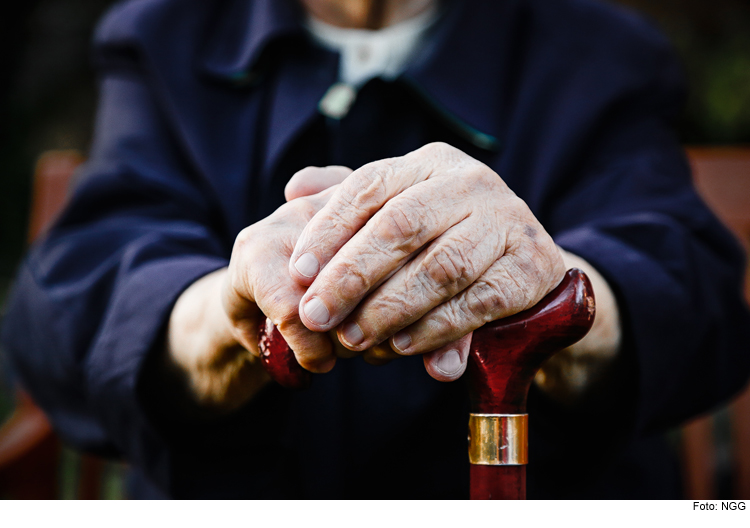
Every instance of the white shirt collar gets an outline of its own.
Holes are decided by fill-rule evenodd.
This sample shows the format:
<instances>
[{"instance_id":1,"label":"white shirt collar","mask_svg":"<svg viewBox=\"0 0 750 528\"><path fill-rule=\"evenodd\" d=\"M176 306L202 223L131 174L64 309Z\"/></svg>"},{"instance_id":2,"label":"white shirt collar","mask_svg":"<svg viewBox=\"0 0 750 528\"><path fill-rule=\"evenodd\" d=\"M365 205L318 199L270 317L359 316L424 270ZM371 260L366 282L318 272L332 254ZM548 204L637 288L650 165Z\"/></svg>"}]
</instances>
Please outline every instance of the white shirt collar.
<instances>
[{"instance_id":1,"label":"white shirt collar","mask_svg":"<svg viewBox=\"0 0 750 528\"><path fill-rule=\"evenodd\" d=\"M420 46L427 31L437 18L438 10L436 1L428 9L416 16L380 30L348 29L331 25L309 16L305 25L315 40L323 46L340 54L339 73L339 81L353 86L357 88L376 76L389 80L398 76L406 67Z\"/></svg>"}]
</instances>

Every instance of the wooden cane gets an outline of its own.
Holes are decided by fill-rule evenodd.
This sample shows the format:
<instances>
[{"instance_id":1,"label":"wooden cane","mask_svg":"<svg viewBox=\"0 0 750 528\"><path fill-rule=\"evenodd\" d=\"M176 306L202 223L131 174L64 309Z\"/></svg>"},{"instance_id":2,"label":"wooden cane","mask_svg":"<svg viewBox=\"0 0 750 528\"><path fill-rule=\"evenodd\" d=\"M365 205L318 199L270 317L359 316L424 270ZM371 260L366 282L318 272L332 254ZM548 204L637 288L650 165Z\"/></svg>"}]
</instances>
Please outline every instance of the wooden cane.
<instances>
[{"instance_id":1,"label":"wooden cane","mask_svg":"<svg viewBox=\"0 0 750 528\"><path fill-rule=\"evenodd\" d=\"M528 417L526 410L528 392L535 375L543 363L555 353L581 339L590 330L595 314L593 290L588 278L577 268L567 272L561 284L534 307L511 317L489 323L473 334L468 368L471 409L469 425L470 495L472 499L526 499L526 465L528 461Z\"/></svg>"},{"instance_id":2,"label":"wooden cane","mask_svg":"<svg viewBox=\"0 0 750 528\"><path fill-rule=\"evenodd\" d=\"M470 494L472 499L526 499L526 465L528 461L528 418L526 404L529 388L536 373L546 359L581 339L593 324L595 309L593 290L589 280L581 270L573 269L567 272L562 282L533 308L510 317L492 322L475 331L473 335L468 365L471 406L469 425ZM303 389L309 387L312 375L297 363L291 350L273 324L268 319L261 329L259 339L262 361L270 375L281 385L291 389Z\"/></svg>"}]
</instances>

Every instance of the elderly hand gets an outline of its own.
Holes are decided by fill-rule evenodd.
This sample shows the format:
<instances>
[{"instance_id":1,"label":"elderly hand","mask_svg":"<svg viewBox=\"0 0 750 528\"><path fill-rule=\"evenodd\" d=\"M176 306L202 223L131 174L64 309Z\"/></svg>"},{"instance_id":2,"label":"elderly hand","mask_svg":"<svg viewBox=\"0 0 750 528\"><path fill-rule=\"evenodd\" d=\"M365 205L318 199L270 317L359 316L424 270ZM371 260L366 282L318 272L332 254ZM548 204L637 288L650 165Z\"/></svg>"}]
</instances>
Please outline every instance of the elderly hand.
<instances>
[{"instance_id":1,"label":"elderly hand","mask_svg":"<svg viewBox=\"0 0 750 528\"><path fill-rule=\"evenodd\" d=\"M559 253L595 278L599 274L582 259L558 250L527 208L489 168L447 145L431 145L406 156L374 163L353 172L345 167L307 168L294 175L285 189L288 202L269 217L249 227L237 237L229 266L199 279L180 296L169 319L166 361L187 383L191 399L204 407L230 411L247 401L269 380L257 359L257 330L266 314L276 324L304 367L315 372L327 372L337 358L361 354L373 364L404 355L424 353L426 369L436 379L447 381L458 378L465 369L472 330L489 321L531 307L556 285L563 273ZM567 360L550 366L542 387L556 396L571 393L567 365L590 364L596 357L611 358L620 345L615 300L603 278L595 289L611 301L613 317L599 318L580 351L568 349ZM311 307L328 318L326 323L313 323L310 313ZM323 332L338 326L338 333L349 349ZM376 346L390 337L397 355L388 346Z\"/></svg>"},{"instance_id":2,"label":"elderly hand","mask_svg":"<svg viewBox=\"0 0 750 528\"><path fill-rule=\"evenodd\" d=\"M258 360L258 328L266 316L274 322L305 368L314 372L328 372L335 362L334 345L327 334L310 331L301 323L298 312L299 303L306 288L291 279L287 270L294 245L306 224L334 193L336 186L350 171L346 169L329 168L316 181L325 191L315 194L306 186L298 186L298 191L309 195L285 204L268 217L244 229L236 238L229 266L203 277L191 285L178 299L170 315L166 344L166 368L171 371L177 371L190 400L201 407L227 411L238 407L250 399L269 380Z\"/></svg>"},{"instance_id":3,"label":"elderly hand","mask_svg":"<svg viewBox=\"0 0 750 528\"><path fill-rule=\"evenodd\" d=\"M430 144L405 156L369 163L349 175L303 229L289 261L289 274L303 292L298 310L279 321L301 323L288 333L307 339L301 325L318 333L336 329L341 342L351 351L362 352L390 338L390 346L401 355L425 354L425 367L434 378L447 381L460 377L466 366L471 332L487 322L514 314L534 305L558 284L566 270L559 250L529 209L490 168L447 144ZM328 364L331 350L319 345L297 348L289 342L303 366Z\"/></svg>"}]
</instances>

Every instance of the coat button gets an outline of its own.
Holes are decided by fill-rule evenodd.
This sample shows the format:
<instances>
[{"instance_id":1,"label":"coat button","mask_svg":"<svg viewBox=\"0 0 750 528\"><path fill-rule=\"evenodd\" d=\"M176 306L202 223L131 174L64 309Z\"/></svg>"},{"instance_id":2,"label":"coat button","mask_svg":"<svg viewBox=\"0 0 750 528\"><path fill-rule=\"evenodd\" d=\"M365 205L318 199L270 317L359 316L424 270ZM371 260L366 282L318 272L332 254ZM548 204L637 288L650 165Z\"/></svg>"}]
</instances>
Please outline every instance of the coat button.
<instances>
[{"instance_id":1,"label":"coat button","mask_svg":"<svg viewBox=\"0 0 750 528\"><path fill-rule=\"evenodd\" d=\"M327 91L318 104L318 109L320 113L330 118L339 120L346 116L356 98L356 91L354 87L345 83L334 83Z\"/></svg>"}]
</instances>

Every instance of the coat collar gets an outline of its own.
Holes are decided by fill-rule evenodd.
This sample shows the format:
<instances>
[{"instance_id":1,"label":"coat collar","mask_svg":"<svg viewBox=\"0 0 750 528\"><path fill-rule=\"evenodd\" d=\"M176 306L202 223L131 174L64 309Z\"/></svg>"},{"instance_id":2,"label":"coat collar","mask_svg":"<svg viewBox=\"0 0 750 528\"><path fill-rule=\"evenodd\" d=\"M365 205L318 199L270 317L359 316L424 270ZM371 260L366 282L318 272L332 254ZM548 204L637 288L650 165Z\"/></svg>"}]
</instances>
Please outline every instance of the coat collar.
<instances>
[{"instance_id":1,"label":"coat collar","mask_svg":"<svg viewBox=\"0 0 750 528\"><path fill-rule=\"evenodd\" d=\"M244 86L255 80L264 53L272 42L285 37L304 34L302 8L293 0L225 0L219 9L216 23L210 28L206 41L202 64L203 71L213 77L229 81L239 86Z\"/></svg>"},{"instance_id":2,"label":"coat collar","mask_svg":"<svg viewBox=\"0 0 750 528\"><path fill-rule=\"evenodd\" d=\"M478 147L491 151L500 150L500 124L502 120L503 95L502 72L508 72L506 66L509 61L508 36L513 34L510 9L515 2L488 2L481 0L445 1L444 11L426 47L400 78L423 102L451 127ZM238 87L252 86L261 80L263 62L271 43L284 38L304 36L303 12L295 0L226 0L208 36L202 63L202 70L212 77L226 81Z\"/></svg>"},{"instance_id":3,"label":"coat collar","mask_svg":"<svg viewBox=\"0 0 750 528\"><path fill-rule=\"evenodd\" d=\"M459 0L446 3L442 17L427 45L404 73L400 80L408 85L450 126L466 139L480 148L496 152L501 148L500 131L503 81L507 28L498 26L498 20L508 20L503 16L493 16L495 12L504 10L509 2L487 2L480 0Z\"/></svg>"}]
</instances>

